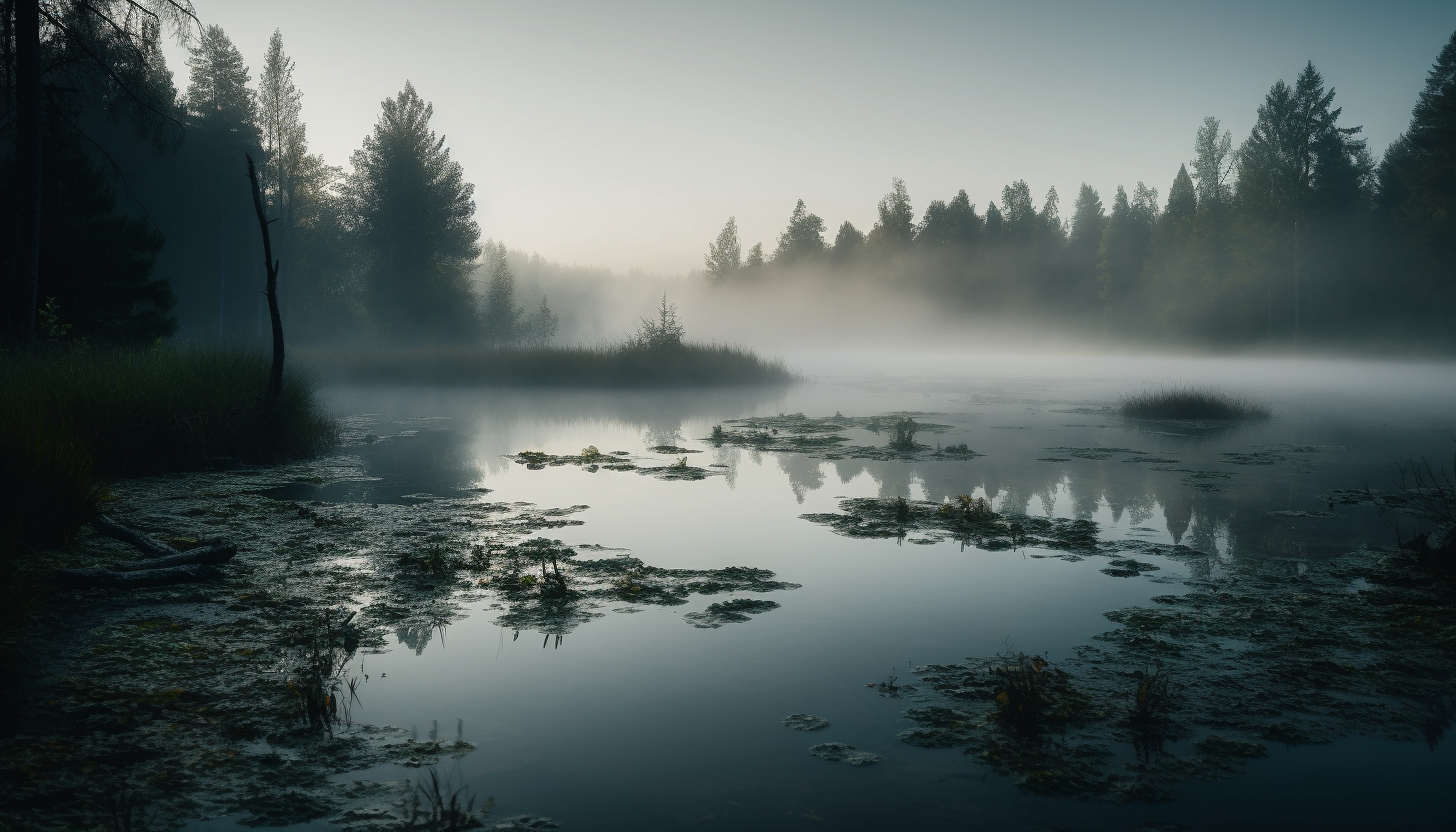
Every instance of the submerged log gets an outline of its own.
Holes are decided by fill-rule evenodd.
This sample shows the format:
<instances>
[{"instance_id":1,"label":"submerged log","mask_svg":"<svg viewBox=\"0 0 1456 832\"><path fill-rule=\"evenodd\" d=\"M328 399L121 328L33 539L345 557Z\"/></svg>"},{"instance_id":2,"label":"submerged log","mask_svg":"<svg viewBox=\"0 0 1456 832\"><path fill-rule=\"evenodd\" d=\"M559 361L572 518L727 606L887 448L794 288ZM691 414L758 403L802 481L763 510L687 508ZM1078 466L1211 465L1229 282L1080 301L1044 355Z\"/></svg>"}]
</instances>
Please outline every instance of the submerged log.
<instances>
[{"instance_id":1,"label":"submerged log","mask_svg":"<svg viewBox=\"0 0 1456 832\"><path fill-rule=\"evenodd\" d=\"M207 563L128 571L101 569L97 568L54 570L43 577L44 583L67 588L87 588L100 587L116 589L143 588L219 580L224 577L222 571Z\"/></svg>"},{"instance_id":2,"label":"submerged log","mask_svg":"<svg viewBox=\"0 0 1456 832\"><path fill-rule=\"evenodd\" d=\"M214 566L229 561L236 555L237 545L227 541L213 542L182 551L119 524L102 514L92 519L92 526L100 533L128 544L142 552L155 557L120 565L112 569L88 568L54 570L43 575L41 581L52 585L73 588L102 587L122 589L154 587L222 579L225 575Z\"/></svg>"}]
</instances>

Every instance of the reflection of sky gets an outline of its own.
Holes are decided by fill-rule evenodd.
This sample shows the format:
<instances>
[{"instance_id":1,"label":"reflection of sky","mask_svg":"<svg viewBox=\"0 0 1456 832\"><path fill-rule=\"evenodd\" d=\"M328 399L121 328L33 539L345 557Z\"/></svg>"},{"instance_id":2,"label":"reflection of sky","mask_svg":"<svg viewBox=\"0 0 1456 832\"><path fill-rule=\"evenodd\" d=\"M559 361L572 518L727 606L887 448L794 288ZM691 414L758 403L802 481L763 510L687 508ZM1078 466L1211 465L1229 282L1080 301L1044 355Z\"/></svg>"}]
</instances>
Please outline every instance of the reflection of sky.
<instances>
[{"instance_id":1,"label":"reflection of sky","mask_svg":"<svg viewBox=\"0 0 1456 832\"><path fill-rule=\"evenodd\" d=\"M410 490L439 491L473 484L495 489L488 499L556 506L586 503L585 525L549 531L567 543L623 547L653 566L707 568L742 565L766 568L803 588L769 596L783 607L717 630L694 630L681 617L720 598L603 617L575 629L557 649L492 626L492 612L478 610L450 627L446 644L409 632L411 644L364 660L372 675L358 716L366 722L422 726L464 719L466 738L481 745L455 772L500 801L500 815L541 812L576 828L800 828L786 819L814 814L834 828L942 827L975 815L992 827L1075 822L1077 828L1131 828L1148 810L1028 799L956 752L928 752L898 743L903 703L882 699L863 686L909 665L994 653L1008 643L1058 659L1109 626L1102 613L1182 589L1179 582L1230 557L1308 554L1386 539L1386 528L1367 510L1337 506L1337 518L1288 518L1268 511L1325 509L1318 496L1329 489L1387 482L1394 462L1419 453L1449 458L1456 386L1447 367L1400 366L1378 373L1298 363L1188 365L1186 381L1245 379L1237 390L1264 397L1280 416L1266 424L1198 439L1125 426L1116 416L1057 411L1112 402L1117 394L1165 379L1157 361L1101 361L1099 373L1011 376L1004 368L978 377L858 382L841 377L776 393L573 394L341 390L330 393L342 409L381 412L380 435L411 429L396 416L448 415L452 439L427 446L440 469L433 485L404 451L429 433L387 440L364 452L371 474L392 482L392 470L413 471ZM1161 567L1151 578L1117 579L1100 574L1100 557L1072 563L1034 551L990 552L837 537L798 515L835 510L841 497L906 495L933 500L963 492L992 494L1003 509L1095 519L1108 539L1177 540L1215 556L1202 562L1138 556ZM907 409L948 413L920 418L953 426L929 442L965 442L986 456L968 462L831 460L712 448L701 439L719 420L749 413L868 414ZM1326 789L1363 783L1345 746L1280 752L1231 784L1195 787L1193 797L1158 810L1158 818L1223 817L1250 781L1281 783L1288 801L1306 806ZM695 464L728 464L732 475L687 483L565 466L532 472L500 457L526 448L565 454L589 445L667 460L644 449L670 434L679 436ZM1449 748L1357 746L1401 773L1384 786L1416 816L1426 809L1417 785L1452 769ZM810 758L806 746L831 739L886 755L886 764L864 772ZM1179 461L1168 465L1112 459L1039 462L1054 447L1128 448ZM1223 455L1287 444L1321 447L1291 464L1231 466ZM787 730L777 721L795 711L824 715L833 727L810 736ZM1218 492L1195 487L1186 470L1228 472ZM1330 812L1375 812L1377 799L1352 807L1332 797Z\"/></svg>"}]
</instances>

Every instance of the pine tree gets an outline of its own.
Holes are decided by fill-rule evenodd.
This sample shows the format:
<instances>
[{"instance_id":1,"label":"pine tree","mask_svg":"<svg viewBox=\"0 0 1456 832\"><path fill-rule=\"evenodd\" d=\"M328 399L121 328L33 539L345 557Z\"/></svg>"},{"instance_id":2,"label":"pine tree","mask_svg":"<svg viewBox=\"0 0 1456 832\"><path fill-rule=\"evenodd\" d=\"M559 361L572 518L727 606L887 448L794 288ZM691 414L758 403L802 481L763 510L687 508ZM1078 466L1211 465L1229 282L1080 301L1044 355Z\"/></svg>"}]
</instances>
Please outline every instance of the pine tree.
<instances>
[{"instance_id":1,"label":"pine tree","mask_svg":"<svg viewBox=\"0 0 1456 832\"><path fill-rule=\"evenodd\" d=\"M403 91L382 103L382 113L373 131L352 156L353 172L346 182L349 222L364 257L370 313L382 333L390 337L441 340L469 338L476 334L475 304L468 279L479 253L479 229L474 220L473 185L464 181L463 167L451 159L444 139L428 127L434 110L407 81Z\"/></svg>"},{"instance_id":2,"label":"pine tree","mask_svg":"<svg viewBox=\"0 0 1456 832\"><path fill-rule=\"evenodd\" d=\"M257 105L254 93L249 87L251 76L241 54L220 26L213 25L203 28L198 45L190 50L189 61L190 81L186 95L187 109L195 124L215 132L230 132L239 134L236 138L251 145L258 144Z\"/></svg>"},{"instance_id":3,"label":"pine tree","mask_svg":"<svg viewBox=\"0 0 1456 832\"><path fill-rule=\"evenodd\" d=\"M1447 289L1456 289L1456 217L1456 33L1452 34L1429 72L1426 84L1413 110L1410 126L1388 149L1379 169L1379 200L1382 213L1407 243L1419 246L1431 261L1444 260L1443 280Z\"/></svg>"},{"instance_id":4,"label":"pine tree","mask_svg":"<svg viewBox=\"0 0 1456 832\"><path fill-rule=\"evenodd\" d=\"M735 217L730 217L705 256L706 275L711 283L719 283L736 275L742 267L741 256L741 249Z\"/></svg>"},{"instance_id":5,"label":"pine tree","mask_svg":"<svg viewBox=\"0 0 1456 832\"><path fill-rule=\"evenodd\" d=\"M264 160L261 173L261 183L268 206L279 219L281 235L286 245L293 222L292 200L298 184L298 175L307 154L306 128L301 119L302 95L293 82L294 63L283 51L281 32L276 29L270 39L260 80L258 97L259 122Z\"/></svg>"}]
</instances>

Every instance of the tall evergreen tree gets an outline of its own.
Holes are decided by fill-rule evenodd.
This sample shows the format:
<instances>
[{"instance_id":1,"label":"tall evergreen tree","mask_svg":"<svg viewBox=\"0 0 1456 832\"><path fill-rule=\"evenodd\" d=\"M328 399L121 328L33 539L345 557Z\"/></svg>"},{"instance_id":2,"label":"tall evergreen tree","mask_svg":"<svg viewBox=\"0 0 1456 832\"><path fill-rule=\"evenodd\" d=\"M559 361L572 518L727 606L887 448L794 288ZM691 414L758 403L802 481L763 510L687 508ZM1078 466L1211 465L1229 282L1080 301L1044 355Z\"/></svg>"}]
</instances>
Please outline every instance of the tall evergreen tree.
<instances>
[{"instance_id":1,"label":"tall evergreen tree","mask_svg":"<svg viewBox=\"0 0 1456 832\"><path fill-rule=\"evenodd\" d=\"M730 217L724 227L710 247L705 258L706 273L709 281L713 283L719 283L736 275L742 267L741 256L741 247L735 217Z\"/></svg>"},{"instance_id":2,"label":"tall evergreen tree","mask_svg":"<svg viewBox=\"0 0 1456 832\"><path fill-rule=\"evenodd\" d=\"M1029 187L1025 180L1018 180L1003 188L1001 208L1003 216L1002 236L1005 241L1011 243L1029 243L1039 238L1039 219L1031 195Z\"/></svg>"},{"instance_id":3,"label":"tall evergreen tree","mask_svg":"<svg viewBox=\"0 0 1456 832\"><path fill-rule=\"evenodd\" d=\"M1414 293L1440 299L1436 305L1449 310L1456 301L1456 32L1440 52L1415 106L1409 128L1388 148L1379 170L1379 204L1382 217L1400 254L1392 259L1414 278L1404 284Z\"/></svg>"},{"instance_id":4,"label":"tall evergreen tree","mask_svg":"<svg viewBox=\"0 0 1456 832\"><path fill-rule=\"evenodd\" d=\"M239 133L238 138L252 146L258 144L257 105L255 94L249 87L251 76L241 54L220 26L212 25L203 28L198 44L190 50L188 62L190 80L185 100L188 111L194 123L212 130Z\"/></svg>"},{"instance_id":5,"label":"tall evergreen tree","mask_svg":"<svg viewBox=\"0 0 1456 832\"><path fill-rule=\"evenodd\" d=\"M479 254L480 231L474 220L473 184L465 182L463 168L451 158L443 136L439 136L428 126L434 110L408 82L397 96L382 102L382 113L373 131L352 156L353 170L346 183L350 224L365 258L370 312L381 333L389 337L440 340L468 338L476 334L475 304L468 277Z\"/></svg>"},{"instance_id":6,"label":"tall evergreen tree","mask_svg":"<svg viewBox=\"0 0 1456 832\"><path fill-rule=\"evenodd\" d=\"M1075 252L1095 253L1101 242L1103 231L1107 221L1100 196L1096 190L1084 182L1080 187L1077 199L1074 204L1071 225L1070 243Z\"/></svg>"},{"instance_id":7,"label":"tall evergreen tree","mask_svg":"<svg viewBox=\"0 0 1456 832\"><path fill-rule=\"evenodd\" d=\"M1122 186L1118 186L1099 250L1098 277L1109 320L1114 320L1121 326L1139 326L1143 321L1143 310L1139 302L1138 282L1148 250L1149 241L1158 213L1158 191L1138 182L1131 200Z\"/></svg>"},{"instance_id":8,"label":"tall evergreen tree","mask_svg":"<svg viewBox=\"0 0 1456 832\"><path fill-rule=\"evenodd\" d=\"M196 20L189 0L17 0L4 4L4 66L0 121L13 130L15 171L10 175L15 236L6 243L15 256L6 259L6 278L0 293L3 334L10 343L25 343L35 339L42 238L45 173L43 151L47 122L53 122L58 100L66 100L60 107L97 106L113 121L131 124L138 138L149 138L158 149L173 147L181 140L181 123L172 109L175 93L158 47L163 24L172 26L182 40L186 38L185 24ZM46 86L68 95L43 97ZM80 132L69 118L66 125Z\"/></svg>"},{"instance_id":9,"label":"tall evergreen tree","mask_svg":"<svg viewBox=\"0 0 1456 832\"><path fill-rule=\"evenodd\" d=\"M1270 332L1287 321L1288 330L1297 338L1308 324L1311 300L1309 256L1315 239L1310 220L1351 209L1350 199L1360 199L1360 188L1335 187L1346 203L1339 206L1316 198L1322 183L1365 179L1370 166L1364 141L1355 138L1361 127L1344 128L1337 126L1342 110L1332 106L1336 91L1325 89L1324 79L1309 62L1291 87L1278 80L1258 109L1256 124L1239 152L1237 202L1246 227L1258 229L1250 238L1264 283Z\"/></svg>"},{"instance_id":10,"label":"tall evergreen tree","mask_svg":"<svg viewBox=\"0 0 1456 832\"><path fill-rule=\"evenodd\" d=\"M302 120L302 95L293 82L294 62L283 51L281 32L275 29L270 39L260 79L257 98L264 160L261 172L261 182L267 206L278 219L285 252L293 221L293 195L298 186L298 176L307 154L306 127Z\"/></svg>"}]
</instances>

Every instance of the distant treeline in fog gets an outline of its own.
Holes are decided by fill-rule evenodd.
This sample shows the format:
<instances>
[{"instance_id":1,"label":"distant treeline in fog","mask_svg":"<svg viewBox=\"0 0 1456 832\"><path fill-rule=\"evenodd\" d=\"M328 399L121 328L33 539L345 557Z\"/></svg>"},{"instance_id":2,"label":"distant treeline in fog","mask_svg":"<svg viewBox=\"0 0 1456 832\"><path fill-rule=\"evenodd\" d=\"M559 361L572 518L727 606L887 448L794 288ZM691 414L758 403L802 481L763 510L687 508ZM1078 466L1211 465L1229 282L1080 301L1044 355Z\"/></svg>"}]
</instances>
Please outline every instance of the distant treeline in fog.
<instances>
[{"instance_id":1,"label":"distant treeline in fog","mask_svg":"<svg viewBox=\"0 0 1456 832\"><path fill-rule=\"evenodd\" d=\"M1238 147L1216 117L1205 118L1192 138L1192 159L1172 174L1165 196L1142 181L1107 195L1084 183L1067 211L1054 187L1036 204L1027 180L1014 181L980 213L963 189L948 200L931 200L918 221L903 181L897 179L878 205L878 219L867 234L846 221L833 231L800 200L771 253L757 243L745 251L731 217L705 256L707 279L722 290L773 290L818 280L834 294L886 289L979 316L1065 324L1109 339L1263 345L1385 340L1456 343L1451 311L1456 308L1456 38L1455 34L1438 56L1407 130L1375 162L1359 128L1343 125L1333 90L1310 63L1291 84L1278 80L1258 106L1254 129Z\"/></svg>"}]
</instances>

